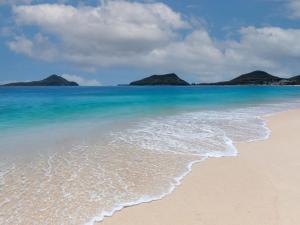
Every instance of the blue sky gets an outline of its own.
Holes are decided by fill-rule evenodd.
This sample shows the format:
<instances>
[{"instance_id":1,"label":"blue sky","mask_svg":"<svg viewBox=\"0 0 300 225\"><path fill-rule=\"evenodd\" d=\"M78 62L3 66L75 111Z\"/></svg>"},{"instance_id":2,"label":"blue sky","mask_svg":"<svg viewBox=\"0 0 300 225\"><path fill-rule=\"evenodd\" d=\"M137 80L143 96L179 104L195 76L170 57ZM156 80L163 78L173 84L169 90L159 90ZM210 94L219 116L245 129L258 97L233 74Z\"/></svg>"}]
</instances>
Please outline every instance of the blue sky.
<instances>
[{"instance_id":1,"label":"blue sky","mask_svg":"<svg viewBox=\"0 0 300 225\"><path fill-rule=\"evenodd\" d=\"M0 0L0 82L41 79L51 74L58 74L74 80L84 85L111 85L129 82L151 74L174 72L191 82L214 81L229 79L239 74L258 69L282 76L296 75L300 74L300 0L257 0L247 1L229 0L225 1L203 0L126 1L82 1Z\"/></svg>"}]
</instances>

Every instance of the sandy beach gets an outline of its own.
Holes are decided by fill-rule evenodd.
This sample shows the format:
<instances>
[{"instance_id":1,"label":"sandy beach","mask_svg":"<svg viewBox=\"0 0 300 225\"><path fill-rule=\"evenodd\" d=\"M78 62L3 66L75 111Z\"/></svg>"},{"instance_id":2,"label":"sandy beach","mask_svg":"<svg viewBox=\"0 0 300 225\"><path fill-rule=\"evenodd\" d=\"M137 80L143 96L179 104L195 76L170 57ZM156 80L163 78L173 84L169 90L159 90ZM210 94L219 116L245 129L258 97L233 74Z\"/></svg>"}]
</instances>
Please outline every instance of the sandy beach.
<instances>
[{"instance_id":1,"label":"sandy beach","mask_svg":"<svg viewBox=\"0 0 300 225\"><path fill-rule=\"evenodd\" d=\"M106 225L293 225L300 224L300 137L300 110L294 110L267 117L268 127L273 131L269 140L237 144L240 155L236 157L210 159L193 167L193 171L185 177L182 184L170 195L161 200L126 208L97 224Z\"/></svg>"}]
</instances>

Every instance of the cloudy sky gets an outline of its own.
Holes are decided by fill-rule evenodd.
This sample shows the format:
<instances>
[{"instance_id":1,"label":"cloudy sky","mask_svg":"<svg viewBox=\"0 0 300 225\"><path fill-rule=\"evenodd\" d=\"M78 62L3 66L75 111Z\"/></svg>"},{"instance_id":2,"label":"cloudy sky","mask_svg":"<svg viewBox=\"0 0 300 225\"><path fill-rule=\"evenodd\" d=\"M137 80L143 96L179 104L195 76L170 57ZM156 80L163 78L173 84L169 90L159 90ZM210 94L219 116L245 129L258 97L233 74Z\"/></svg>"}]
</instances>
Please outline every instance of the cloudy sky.
<instances>
[{"instance_id":1,"label":"cloudy sky","mask_svg":"<svg viewBox=\"0 0 300 225\"><path fill-rule=\"evenodd\" d=\"M83 85L111 85L128 82L152 74L174 72L191 82L216 81L229 79L239 74L256 70L265 70L276 75L287 76L300 74L300 0L251 0L247 1L235 0L163 0L159 1L149 0L84 0L0 0L0 82L41 79L53 73L62 75L68 79L76 81Z\"/></svg>"}]
</instances>

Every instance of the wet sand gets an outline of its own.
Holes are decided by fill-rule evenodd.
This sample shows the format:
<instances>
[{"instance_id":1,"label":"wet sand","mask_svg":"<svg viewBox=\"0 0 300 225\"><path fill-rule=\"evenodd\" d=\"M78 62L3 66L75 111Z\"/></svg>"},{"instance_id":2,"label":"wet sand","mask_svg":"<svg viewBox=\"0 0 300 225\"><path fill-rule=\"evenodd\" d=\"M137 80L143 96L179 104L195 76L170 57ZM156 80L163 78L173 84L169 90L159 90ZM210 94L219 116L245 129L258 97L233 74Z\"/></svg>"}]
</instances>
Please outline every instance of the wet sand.
<instances>
[{"instance_id":1,"label":"wet sand","mask_svg":"<svg viewBox=\"0 0 300 225\"><path fill-rule=\"evenodd\" d=\"M194 166L192 172L184 178L183 183L170 195L160 200L123 209L98 224L105 225L293 225L300 224L300 110L294 110L267 117L268 126L272 131L271 137L267 140L248 143L241 143L236 145L240 153L239 157L217 158L207 160Z\"/></svg>"}]
</instances>

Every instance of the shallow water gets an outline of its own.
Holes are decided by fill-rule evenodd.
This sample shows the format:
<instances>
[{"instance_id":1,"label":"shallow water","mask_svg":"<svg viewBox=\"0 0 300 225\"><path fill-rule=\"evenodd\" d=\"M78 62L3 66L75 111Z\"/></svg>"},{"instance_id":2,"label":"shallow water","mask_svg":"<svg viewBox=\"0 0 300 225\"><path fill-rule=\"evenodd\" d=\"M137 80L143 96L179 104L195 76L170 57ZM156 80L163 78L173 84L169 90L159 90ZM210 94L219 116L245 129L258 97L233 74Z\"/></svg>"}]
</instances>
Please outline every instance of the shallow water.
<instances>
[{"instance_id":1,"label":"shallow water","mask_svg":"<svg viewBox=\"0 0 300 225\"><path fill-rule=\"evenodd\" d=\"M299 107L300 101L300 87L115 87L83 88L74 88L0 88L0 154L0 224L40 224L55 224L59 225L92 224L95 220L100 220L125 206L158 199L171 192L189 170L193 163L212 157L233 156L238 154L233 143L263 139L268 137L270 132L261 116Z\"/></svg>"}]
</instances>

